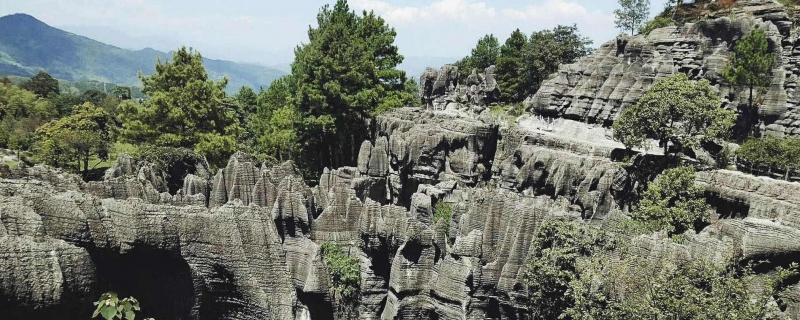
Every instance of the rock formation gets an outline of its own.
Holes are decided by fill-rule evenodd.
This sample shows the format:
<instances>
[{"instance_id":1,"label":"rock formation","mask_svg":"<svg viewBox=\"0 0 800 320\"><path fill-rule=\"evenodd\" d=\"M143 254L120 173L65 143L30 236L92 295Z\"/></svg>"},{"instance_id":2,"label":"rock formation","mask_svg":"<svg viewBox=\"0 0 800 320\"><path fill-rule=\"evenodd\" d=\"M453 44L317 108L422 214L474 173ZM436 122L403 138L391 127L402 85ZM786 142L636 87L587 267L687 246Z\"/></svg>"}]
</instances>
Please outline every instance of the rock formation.
<instances>
[{"instance_id":1,"label":"rock formation","mask_svg":"<svg viewBox=\"0 0 800 320\"><path fill-rule=\"evenodd\" d=\"M317 187L309 188L291 163L267 167L243 154L237 154L211 179L187 174L182 188L173 195L163 190L163 173L150 164L134 164L125 156L99 182L83 183L76 176L41 167L9 169L0 182L0 264L6 272L0 273L0 309L14 320L35 317L86 318L92 301L105 289L139 297L149 317L185 319L331 319L335 314L328 273L319 252L321 242L338 242L361 261L361 300L357 308L360 319L451 319L518 318L526 315L526 293L522 284L524 267L530 262L532 239L543 220L603 221L620 215L637 174L614 160L621 147L597 132L597 127L568 120L542 123L527 117L507 129L444 112L402 109L379 116L376 138L363 142L357 165L324 171ZM708 189L710 201L718 211L713 224L680 245L660 235L643 236L634 242L641 255L724 258L722 253L737 250L754 259L790 255L800 251L800 220L795 219L797 184L723 170L699 172L696 180ZM450 203L454 209L449 223L432 219L437 202ZM796 318L800 305L793 301L786 313Z\"/></svg>"},{"instance_id":2,"label":"rock formation","mask_svg":"<svg viewBox=\"0 0 800 320\"><path fill-rule=\"evenodd\" d=\"M792 30L792 20L782 6L771 1L749 0L740 2L731 14L720 12L704 21L653 30L648 36L622 36L604 44L592 54L573 64L559 66L559 71L542 84L538 92L525 101L526 108L538 113L610 126L624 109L637 101L654 81L678 72L686 73L693 79L708 79L723 98L723 107L741 112L748 100L748 93L742 88L731 87L722 77L730 52L735 41L755 28L761 28L767 31L770 50L780 57L773 73L773 79L759 107L761 129L771 134L800 136L800 122L795 107L800 101L800 96L794 93L799 73L797 61L797 35ZM737 132L744 130L742 118Z\"/></svg>"},{"instance_id":3,"label":"rock formation","mask_svg":"<svg viewBox=\"0 0 800 320\"><path fill-rule=\"evenodd\" d=\"M484 110L486 106L499 100L500 92L495 76L495 66L491 66L480 72L476 69L472 70L471 74L462 79L457 66L446 65L439 70L428 68L422 75L419 80L421 101L429 108L436 110L443 110L447 109L454 110L461 109L470 106L479 113Z\"/></svg>"},{"instance_id":4,"label":"rock formation","mask_svg":"<svg viewBox=\"0 0 800 320\"><path fill-rule=\"evenodd\" d=\"M41 166L9 168L0 162L0 309L4 319L89 319L93 302L102 292L111 290L140 299L144 316L159 319L334 319L336 315L329 274L319 250L323 242L336 242L361 263L359 319L527 319L528 299L523 283L524 267L530 263L533 238L545 218L601 225L625 217L631 197L657 170L659 155L637 155L625 165L620 155L631 155L602 125L615 120L621 109L634 102L653 80L678 71L711 80L727 99L725 108L738 104L742 97L718 78L731 41L756 25L766 29L783 60L767 96L763 113L777 116L764 129L770 132L793 134L794 91L793 40L785 11L776 5L746 0L737 19L722 17L705 23L656 30L647 37L624 37L606 44L590 57L562 68L526 104L545 116L525 116L502 126L473 115L496 97L493 67L461 80L454 66L428 71L420 78L422 96L433 110L399 109L377 116L374 136L363 143L354 166L324 169L316 187L306 185L292 162L269 167L240 152L212 176L204 165L197 166L176 186L161 167L122 156L101 181L85 183L76 176ZM747 259L777 258L781 261L796 261L800 246L800 184L724 170L699 171L696 182L704 187L715 212L710 226L678 243L659 233L641 236L633 240L634 253L651 258L724 260L726 252L739 252ZM800 320L800 284L791 284L784 295L786 317ZM438 203L448 203L454 208L449 221L434 218ZM461 103L480 107L464 113Z\"/></svg>"}]
</instances>

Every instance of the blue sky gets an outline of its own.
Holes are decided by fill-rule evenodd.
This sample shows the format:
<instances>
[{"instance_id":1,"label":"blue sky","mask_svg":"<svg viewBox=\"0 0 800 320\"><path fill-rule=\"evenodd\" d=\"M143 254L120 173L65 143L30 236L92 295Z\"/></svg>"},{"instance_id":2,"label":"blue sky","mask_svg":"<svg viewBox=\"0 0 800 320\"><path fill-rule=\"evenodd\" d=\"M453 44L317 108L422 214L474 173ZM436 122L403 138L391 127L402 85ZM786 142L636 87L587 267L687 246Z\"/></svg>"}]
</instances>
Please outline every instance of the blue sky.
<instances>
[{"instance_id":1,"label":"blue sky","mask_svg":"<svg viewBox=\"0 0 800 320\"><path fill-rule=\"evenodd\" d=\"M27 13L51 25L121 47L132 49L152 48L168 51L183 45L195 47L207 57L271 65L291 62L293 47L308 40L306 33L309 25L313 25L320 7L336 1L304 0L105 0L11 0L0 3L0 14ZM351 8L358 10L373 10L385 18L398 32L396 43L406 57L460 57L468 54L478 38L487 33L493 33L503 40L517 27L527 33L563 24L577 24L581 33L593 39L597 45L613 38L619 31L614 28L612 12L617 6L617 0L437 0L431 1L409 0L349 0ZM654 15L662 9L666 0L652 0L651 10Z\"/></svg>"}]
</instances>

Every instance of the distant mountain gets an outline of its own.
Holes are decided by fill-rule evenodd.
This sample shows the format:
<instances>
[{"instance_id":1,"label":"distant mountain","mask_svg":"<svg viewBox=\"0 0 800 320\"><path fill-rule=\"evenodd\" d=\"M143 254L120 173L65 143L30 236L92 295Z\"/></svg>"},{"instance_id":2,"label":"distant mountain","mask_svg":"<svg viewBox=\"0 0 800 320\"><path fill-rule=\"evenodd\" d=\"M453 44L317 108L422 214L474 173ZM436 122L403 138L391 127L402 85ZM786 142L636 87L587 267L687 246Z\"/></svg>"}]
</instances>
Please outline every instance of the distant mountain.
<instances>
[{"instance_id":1,"label":"distant mountain","mask_svg":"<svg viewBox=\"0 0 800 320\"><path fill-rule=\"evenodd\" d=\"M40 70L44 70L56 78L72 81L99 81L125 85L139 85L138 72L148 75L154 73L157 59L167 60L171 58L170 53L149 49L135 51L123 49L52 27L25 13L0 17L0 75L32 76ZM235 92L242 86L250 86L257 90L260 86L266 88L274 80L285 74L283 71L258 65L238 63L222 60L204 59L204 64L210 76L215 79L220 79L225 75L229 77L228 92Z\"/></svg>"}]
</instances>

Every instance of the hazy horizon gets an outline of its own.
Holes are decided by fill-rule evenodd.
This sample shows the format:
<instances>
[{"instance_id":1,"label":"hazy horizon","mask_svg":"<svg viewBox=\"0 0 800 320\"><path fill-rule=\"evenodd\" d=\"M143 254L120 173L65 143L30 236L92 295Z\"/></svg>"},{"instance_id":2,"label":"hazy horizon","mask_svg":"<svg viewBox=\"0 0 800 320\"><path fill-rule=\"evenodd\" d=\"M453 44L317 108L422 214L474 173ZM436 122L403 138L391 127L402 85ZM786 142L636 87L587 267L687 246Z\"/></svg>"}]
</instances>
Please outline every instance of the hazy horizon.
<instances>
[{"instance_id":1,"label":"hazy horizon","mask_svg":"<svg viewBox=\"0 0 800 320\"><path fill-rule=\"evenodd\" d=\"M29 14L54 27L122 48L136 50L148 48L164 51L171 51L183 45L194 47L207 57L274 67L284 66L292 61L294 48L307 40L308 26L316 24L316 16L322 6L336 2L318 0L287 2L235 0L225 2L180 0L165 2L150 0L111 0L100 3L92 0L79 0L67 2L58 0L29 0L7 3L0 7L0 16L18 13ZM531 1L509 0L487 1L452 0L429 1L367 0L349 0L352 10L372 10L384 18L397 32L396 44L406 58L445 59L459 58L468 54L479 37L492 32L503 42L513 29L519 28L525 33L554 27L559 24L568 25L577 24L582 34L594 40L594 47L612 39L619 31L614 28L612 12L618 5L616 0L541 0ZM652 15L661 10L666 0L655 0L651 6Z\"/></svg>"}]
</instances>

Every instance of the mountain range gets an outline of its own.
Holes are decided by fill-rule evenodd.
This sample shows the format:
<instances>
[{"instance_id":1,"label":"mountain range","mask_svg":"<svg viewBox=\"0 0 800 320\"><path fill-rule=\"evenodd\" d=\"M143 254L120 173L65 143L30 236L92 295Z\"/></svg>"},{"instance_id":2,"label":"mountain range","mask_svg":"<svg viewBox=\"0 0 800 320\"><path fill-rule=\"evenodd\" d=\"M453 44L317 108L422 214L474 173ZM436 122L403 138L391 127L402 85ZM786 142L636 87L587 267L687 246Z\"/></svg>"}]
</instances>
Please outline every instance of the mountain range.
<instances>
[{"instance_id":1,"label":"mountain range","mask_svg":"<svg viewBox=\"0 0 800 320\"><path fill-rule=\"evenodd\" d=\"M170 53L148 48L141 50L129 50L110 45L52 27L29 15L21 13L0 17L0 76L9 75L29 77L43 69L55 78L71 81L99 81L132 86L141 85L137 75L140 71L144 75L154 74L156 62L159 58L163 61L171 59ZM268 87L271 82L285 74L283 71L259 65L204 58L204 65L211 78L220 79L226 75L229 80L227 91L232 92L236 91L242 86L249 86L255 89Z\"/></svg>"}]
</instances>

